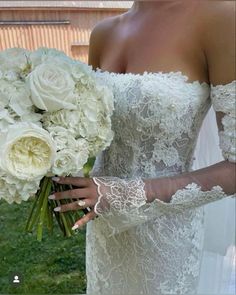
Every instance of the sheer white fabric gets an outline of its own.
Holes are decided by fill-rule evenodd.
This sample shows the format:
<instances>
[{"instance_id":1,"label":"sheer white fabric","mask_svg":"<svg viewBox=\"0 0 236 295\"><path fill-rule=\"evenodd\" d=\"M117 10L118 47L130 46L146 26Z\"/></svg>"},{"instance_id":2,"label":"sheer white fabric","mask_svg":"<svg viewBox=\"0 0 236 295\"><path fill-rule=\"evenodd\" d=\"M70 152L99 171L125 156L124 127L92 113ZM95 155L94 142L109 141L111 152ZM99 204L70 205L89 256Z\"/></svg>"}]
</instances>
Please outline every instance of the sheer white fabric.
<instances>
[{"instance_id":1,"label":"sheer white fabric","mask_svg":"<svg viewBox=\"0 0 236 295\"><path fill-rule=\"evenodd\" d=\"M193 153L201 124L210 106L210 88L208 84L196 81L191 83L187 82L188 78L179 72L164 73L124 74L117 74L97 71L97 77L111 87L115 96L115 111L113 117L113 128L115 135L111 147L106 151L94 172L94 176L109 176L93 178L99 187L100 198L95 210L102 215L87 225L87 253L86 257L87 277L87 294L196 294L199 280L201 258L203 254L204 232L204 213L203 204L227 197L220 187L214 187L210 192L202 192L200 187L193 183L182 190L177 191L168 205L158 200L145 205L145 196L141 179L174 175L191 169L193 158ZM222 133L222 146L225 158L232 159L232 149ZM221 110L228 116L229 112L222 103ZM217 94L218 89L212 87L212 94ZM225 122L226 129L233 124ZM227 137L231 139L231 135L228 131ZM230 93L229 100L234 99ZM132 189L129 188L132 181Z\"/></svg>"},{"instance_id":2,"label":"sheer white fabric","mask_svg":"<svg viewBox=\"0 0 236 295\"><path fill-rule=\"evenodd\" d=\"M211 203L204 208L205 213L204 232L204 244L199 283L198 290L198 294L235 294L236 285L235 282L235 266L236 258L235 237L236 227L235 222L236 218L235 213L236 203L235 199L226 198L218 202ZM193 170L195 170L206 167L221 161L224 159L219 145L219 139L215 113L212 106L204 119L200 132L194 154Z\"/></svg>"}]
</instances>

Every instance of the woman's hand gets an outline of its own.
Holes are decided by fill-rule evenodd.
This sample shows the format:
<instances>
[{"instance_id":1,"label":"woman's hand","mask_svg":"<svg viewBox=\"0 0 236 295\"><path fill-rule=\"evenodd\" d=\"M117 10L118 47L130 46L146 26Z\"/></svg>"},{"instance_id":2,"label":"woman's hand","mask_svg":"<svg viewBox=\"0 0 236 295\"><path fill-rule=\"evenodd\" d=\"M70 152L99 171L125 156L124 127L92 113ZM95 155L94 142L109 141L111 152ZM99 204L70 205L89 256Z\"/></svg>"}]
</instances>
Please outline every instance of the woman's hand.
<instances>
[{"instance_id":1,"label":"woman's hand","mask_svg":"<svg viewBox=\"0 0 236 295\"><path fill-rule=\"evenodd\" d=\"M88 207L92 210L89 212L76 222L72 228L74 230L84 225L97 216L97 215L94 211L94 207L97 202L98 198L97 187L93 180L91 178L75 177L54 177L51 179L59 184L72 185L78 188L62 192L57 192L49 196L49 199L57 200L66 199L78 199L70 204L61 205L60 207L56 207L54 210L58 212L65 212L71 210L75 210L84 209Z\"/></svg>"}]
</instances>

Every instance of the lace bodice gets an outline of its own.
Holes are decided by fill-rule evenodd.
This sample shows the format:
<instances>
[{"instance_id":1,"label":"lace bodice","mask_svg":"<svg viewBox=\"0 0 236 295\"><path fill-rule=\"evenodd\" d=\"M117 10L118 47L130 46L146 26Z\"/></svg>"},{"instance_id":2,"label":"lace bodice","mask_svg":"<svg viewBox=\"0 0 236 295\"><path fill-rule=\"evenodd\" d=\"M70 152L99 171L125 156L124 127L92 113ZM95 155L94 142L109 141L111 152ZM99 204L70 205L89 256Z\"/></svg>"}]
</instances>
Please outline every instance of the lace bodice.
<instances>
[{"instance_id":1,"label":"lace bodice","mask_svg":"<svg viewBox=\"0 0 236 295\"><path fill-rule=\"evenodd\" d=\"M88 294L195 294L199 274L201 251L203 244L203 220L204 214L202 205L226 196L220 187L215 187L209 192L202 192L200 187L193 183L188 185L185 189L177 191L169 204L156 200L150 204L146 204L142 178L150 178L175 175L190 170L193 159L193 153L198 133L203 119L211 104L211 98L215 109L226 114L222 122L224 129L220 134L223 153L226 159L234 159L232 127L235 116L233 109L233 90L235 86L235 81L225 87L208 85L197 81L191 82L181 72L132 74L120 74L97 71L97 78L113 90L115 99L115 110L112 120L114 139L110 147L97 162L94 176L107 176L93 178L98 187L100 196L96 208L99 218L89 223L87 227L87 261ZM224 99L220 101L222 90Z\"/></svg>"},{"instance_id":2,"label":"lace bodice","mask_svg":"<svg viewBox=\"0 0 236 295\"><path fill-rule=\"evenodd\" d=\"M105 156L106 175L124 177L133 177L137 176L148 177L154 177L174 174L188 170L191 165L194 145L203 119L210 106L209 92L209 87L207 83L200 83L196 81L192 83L187 83L188 78L179 72L163 73L125 74L119 74L104 72L100 72L100 79L111 86L115 95L115 110L113 118L113 128L115 136L111 146Z\"/></svg>"}]
</instances>

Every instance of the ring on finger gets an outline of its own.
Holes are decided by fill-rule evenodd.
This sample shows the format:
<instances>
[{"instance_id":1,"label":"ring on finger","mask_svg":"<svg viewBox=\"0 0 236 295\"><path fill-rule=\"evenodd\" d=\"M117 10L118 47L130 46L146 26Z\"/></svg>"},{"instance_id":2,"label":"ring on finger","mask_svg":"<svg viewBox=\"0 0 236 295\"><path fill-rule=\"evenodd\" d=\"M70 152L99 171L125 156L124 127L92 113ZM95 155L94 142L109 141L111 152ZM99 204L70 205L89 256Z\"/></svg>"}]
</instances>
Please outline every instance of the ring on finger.
<instances>
[{"instance_id":1,"label":"ring on finger","mask_svg":"<svg viewBox=\"0 0 236 295\"><path fill-rule=\"evenodd\" d=\"M86 202L82 200L78 200L80 201L77 201L77 204L81 207L85 206L86 204Z\"/></svg>"}]
</instances>

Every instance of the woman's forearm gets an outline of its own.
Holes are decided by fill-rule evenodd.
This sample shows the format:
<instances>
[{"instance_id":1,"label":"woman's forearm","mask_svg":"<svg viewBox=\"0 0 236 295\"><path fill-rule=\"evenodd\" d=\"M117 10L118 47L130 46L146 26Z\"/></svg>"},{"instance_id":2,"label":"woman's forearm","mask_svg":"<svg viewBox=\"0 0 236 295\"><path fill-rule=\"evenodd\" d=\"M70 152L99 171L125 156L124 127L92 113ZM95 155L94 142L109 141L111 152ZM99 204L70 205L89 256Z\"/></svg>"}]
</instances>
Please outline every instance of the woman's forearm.
<instances>
[{"instance_id":1,"label":"woman's forearm","mask_svg":"<svg viewBox=\"0 0 236 295\"><path fill-rule=\"evenodd\" d=\"M210 190L215 186L220 186L227 195L231 195L236 192L235 173L235 164L228 161L223 161L214 165L194 171L181 174L176 176L159 178L160 179L148 179L144 180L145 184L145 189L148 202L152 202L155 198L168 203L177 190L182 189L188 185L188 184L195 183L200 186L202 191L206 191Z\"/></svg>"}]
</instances>

